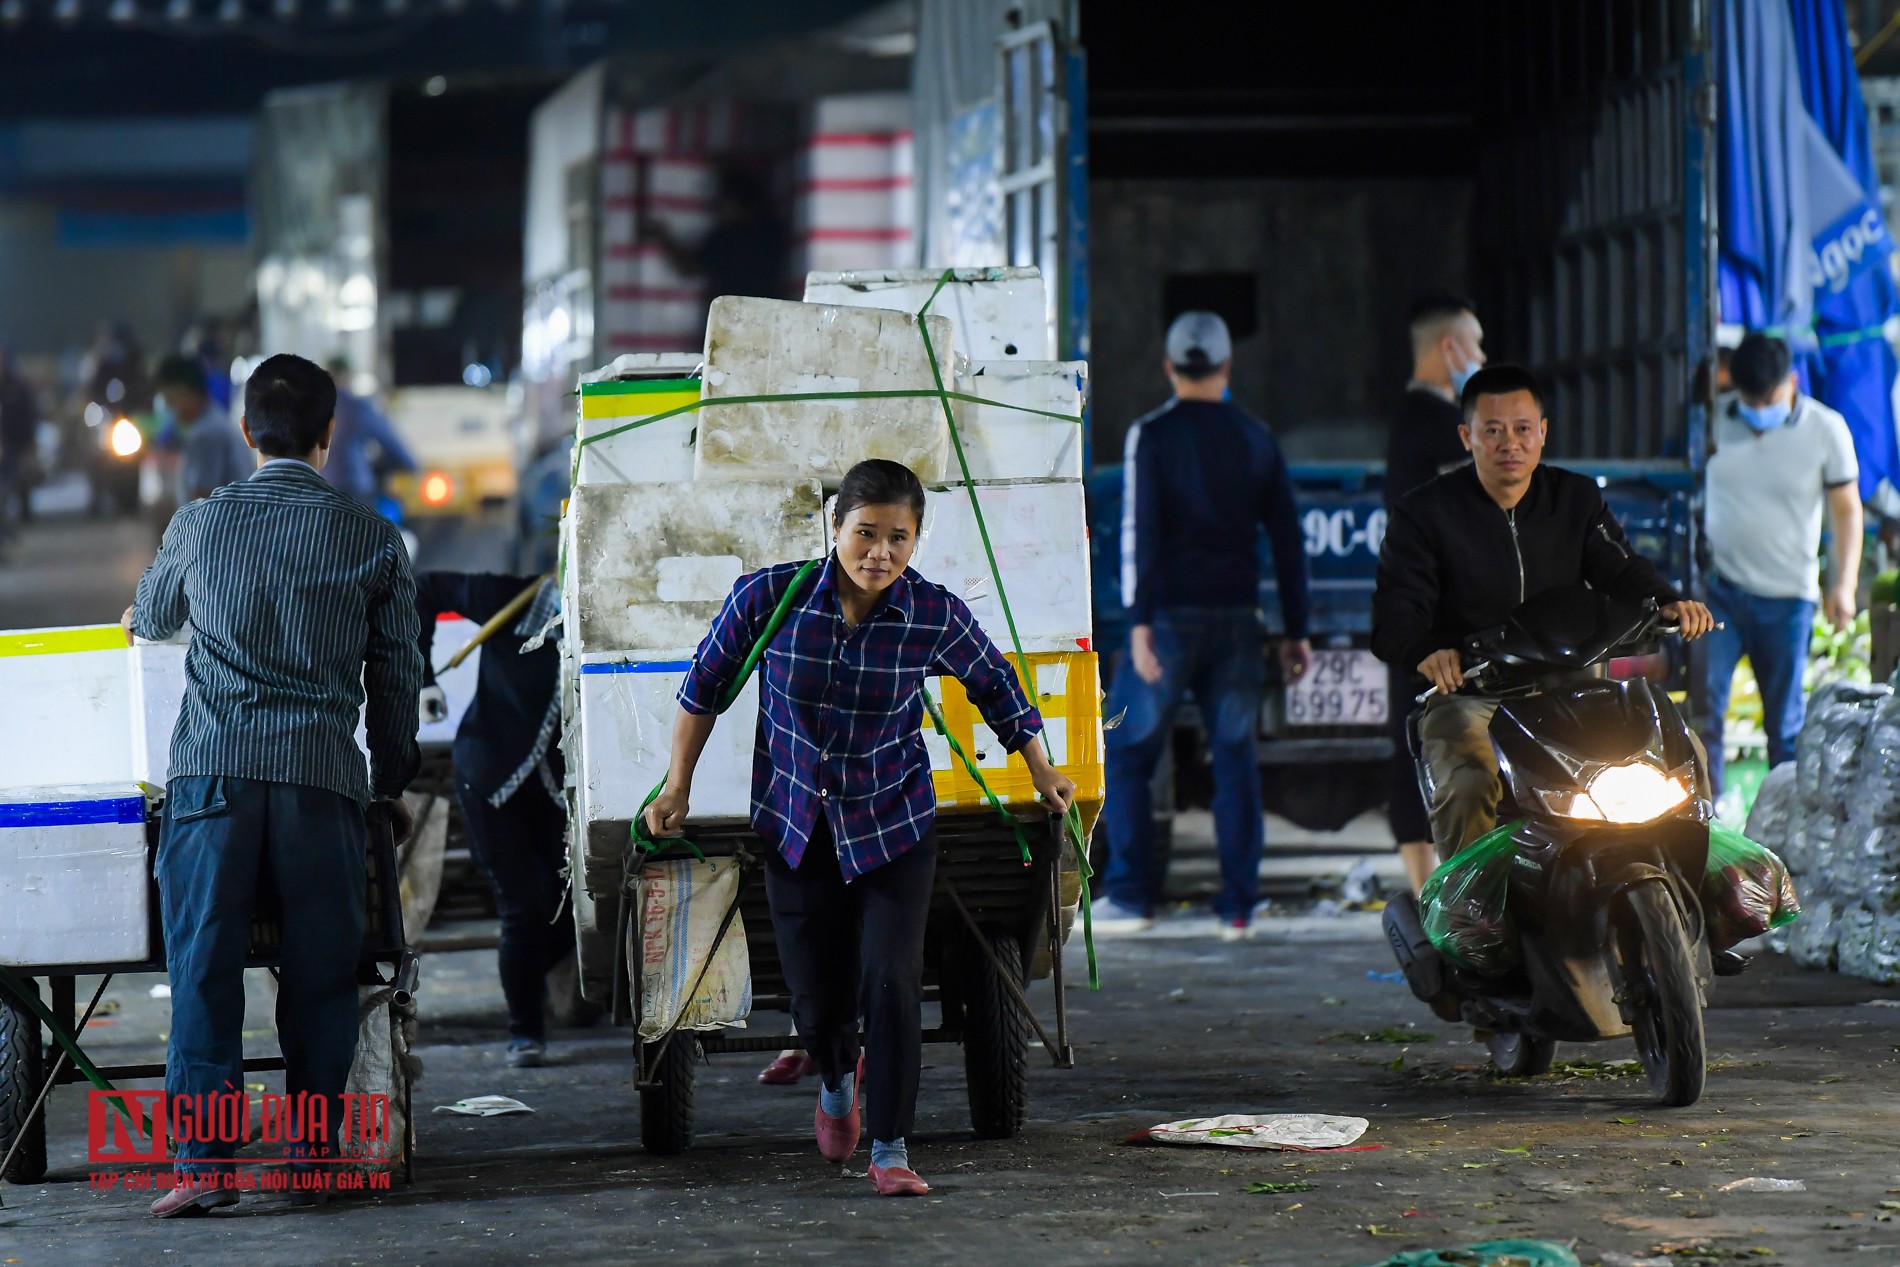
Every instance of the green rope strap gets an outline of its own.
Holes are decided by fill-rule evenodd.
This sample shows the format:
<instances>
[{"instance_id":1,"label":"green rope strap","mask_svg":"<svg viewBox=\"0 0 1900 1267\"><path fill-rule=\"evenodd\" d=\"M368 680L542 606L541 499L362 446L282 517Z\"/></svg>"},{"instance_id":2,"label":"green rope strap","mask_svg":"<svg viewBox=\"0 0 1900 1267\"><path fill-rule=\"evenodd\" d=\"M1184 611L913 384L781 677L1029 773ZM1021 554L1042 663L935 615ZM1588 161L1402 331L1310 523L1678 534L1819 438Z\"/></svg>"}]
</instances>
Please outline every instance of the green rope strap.
<instances>
[{"instance_id":1,"label":"green rope strap","mask_svg":"<svg viewBox=\"0 0 1900 1267\"><path fill-rule=\"evenodd\" d=\"M810 575L820 567L824 560L816 559L806 562L798 569L743 663L741 669L727 688L715 709L716 715L728 711L743 690L747 681L761 660L764 652L785 622L793 604ZM647 834L644 822L644 812L665 788L664 776L650 791L630 824L630 839L633 846L644 853L657 853L675 844L685 846L699 861L705 861L705 855L694 843L683 837L656 840Z\"/></svg>"},{"instance_id":2,"label":"green rope strap","mask_svg":"<svg viewBox=\"0 0 1900 1267\"><path fill-rule=\"evenodd\" d=\"M41 1000L37 990L31 989L8 969L0 966L0 982L35 1014L40 1023L44 1024L80 1070L96 1088L112 1094L109 1100L127 1120L149 1136L151 1129L149 1118L134 1116L115 1087L101 1073L80 1047L75 1036L67 1032Z\"/></svg>"},{"instance_id":3,"label":"green rope strap","mask_svg":"<svg viewBox=\"0 0 1900 1267\"><path fill-rule=\"evenodd\" d=\"M1032 691L1034 681L1007 595L950 401L962 397L944 389L941 367L928 331L927 314L942 290L953 278L953 270L946 269L915 316L945 419L999 601L1002 608L1025 691ZM1072 804L1063 817L1077 860L1080 885L1080 902L1090 989L1100 990L1099 970L1093 939L1090 882L1092 875L1079 810ZM963 762L996 811L1013 826L1022 842L1020 825L1009 815L968 756ZM1045 731L1039 737L1053 764L1053 754ZM933 719L943 729L933 707ZM1021 843L1027 860L1026 841Z\"/></svg>"}]
</instances>

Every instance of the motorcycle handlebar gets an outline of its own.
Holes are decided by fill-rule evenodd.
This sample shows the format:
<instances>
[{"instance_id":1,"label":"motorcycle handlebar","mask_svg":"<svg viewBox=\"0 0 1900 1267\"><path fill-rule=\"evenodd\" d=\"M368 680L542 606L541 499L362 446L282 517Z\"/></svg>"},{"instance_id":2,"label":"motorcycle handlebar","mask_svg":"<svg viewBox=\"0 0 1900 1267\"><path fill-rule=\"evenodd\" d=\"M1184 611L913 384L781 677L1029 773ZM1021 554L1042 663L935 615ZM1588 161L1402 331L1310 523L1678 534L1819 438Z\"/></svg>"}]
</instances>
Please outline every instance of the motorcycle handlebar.
<instances>
[{"instance_id":1,"label":"motorcycle handlebar","mask_svg":"<svg viewBox=\"0 0 1900 1267\"><path fill-rule=\"evenodd\" d=\"M1680 635L1681 630L1680 624L1659 624L1651 628L1651 633L1672 636ZM1468 678L1482 673L1491 667L1491 660L1480 660L1470 665L1463 670ZM1441 693L1438 687L1434 685L1415 697L1415 704L1422 705L1433 696ZM1723 631L1726 627L1726 623L1717 621L1713 627L1713 631Z\"/></svg>"}]
</instances>

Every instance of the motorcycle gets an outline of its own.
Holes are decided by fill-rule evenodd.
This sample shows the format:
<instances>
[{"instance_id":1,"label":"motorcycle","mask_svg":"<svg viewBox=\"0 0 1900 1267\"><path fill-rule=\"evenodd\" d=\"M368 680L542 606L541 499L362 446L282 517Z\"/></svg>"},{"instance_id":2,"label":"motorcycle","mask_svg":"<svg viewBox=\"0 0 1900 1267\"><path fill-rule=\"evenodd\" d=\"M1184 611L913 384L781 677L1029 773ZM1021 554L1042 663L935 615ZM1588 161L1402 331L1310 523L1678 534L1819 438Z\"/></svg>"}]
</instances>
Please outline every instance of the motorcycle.
<instances>
[{"instance_id":1,"label":"motorcycle","mask_svg":"<svg viewBox=\"0 0 1900 1267\"><path fill-rule=\"evenodd\" d=\"M1712 797L1705 755L1668 693L1642 678L1615 681L1606 673L1611 659L1653 651L1658 635L1671 634L1654 603L1621 602L1579 585L1533 596L1499 627L1474 635L1461 647L1468 689L1499 702L1488 730L1505 787L1497 821L1516 825L1505 907L1519 934L1514 964L1500 974L1481 975L1448 959L1427 936L1418 901L1408 893L1387 905L1383 926L1409 985L1443 1020L1470 1023L1486 1037L1493 1065L1505 1075L1528 1076L1549 1070L1557 1042L1592 1042L1632 1035L1653 1093L1664 1106L1692 1105L1704 1090L1704 991L1714 971L1734 972L1739 956L1712 958L1700 890L1709 844ZM1420 787L1429 805L1433 793L1429 772L1419 760Z\"/></svg>"}]
</instances>

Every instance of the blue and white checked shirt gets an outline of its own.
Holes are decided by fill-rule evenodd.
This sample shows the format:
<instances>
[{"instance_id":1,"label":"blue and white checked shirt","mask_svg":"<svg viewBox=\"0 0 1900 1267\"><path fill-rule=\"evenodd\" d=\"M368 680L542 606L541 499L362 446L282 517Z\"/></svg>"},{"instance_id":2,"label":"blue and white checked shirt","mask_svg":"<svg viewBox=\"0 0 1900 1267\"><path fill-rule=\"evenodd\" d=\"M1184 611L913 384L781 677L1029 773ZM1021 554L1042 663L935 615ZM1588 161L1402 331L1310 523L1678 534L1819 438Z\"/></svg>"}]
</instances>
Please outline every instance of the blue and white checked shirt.
<instances>
[{"instance_id":1,"label":"blue and white checked shirt","mask_svg":"<svg viewBox=\"0 0 1900 1267\"><path fill-rule=\"evenodd\" d=\"M140 579L134 606L133 632L160 641L190 623L194 634L185 658L186 691L171 748L170 775L237 777L325 788L359 801L399 795L418 767L417 706L422 677L413 571L398 529L329 484L305 462L274 461L175 512L156 559ZM367 692L366 728L372 769L368 771L354 735Z\"/></svg>"},{"instance_id":2,"label":"blue and white checked shirt","mask_svg":"<svg viewBox=\"0 0 1900 1267\"><path fill-rule=\"evenodd\" d=\"M846 626L834 587L834 555L795 603L760 664L761 689L752 791L753 828L796 868L822 806L847 880L891 861L917 845L932 825L936 803L923 731L923 679L940 674L957 678L1007 751L1018 752L1044 727L1007 659L980 629L965 602L910 570L898 576L877 608L856 629ZM770 567L740 579L701 645L678 694L688 713L713 713L801 565L792 563Z\"/></svg>"}]
</instances>

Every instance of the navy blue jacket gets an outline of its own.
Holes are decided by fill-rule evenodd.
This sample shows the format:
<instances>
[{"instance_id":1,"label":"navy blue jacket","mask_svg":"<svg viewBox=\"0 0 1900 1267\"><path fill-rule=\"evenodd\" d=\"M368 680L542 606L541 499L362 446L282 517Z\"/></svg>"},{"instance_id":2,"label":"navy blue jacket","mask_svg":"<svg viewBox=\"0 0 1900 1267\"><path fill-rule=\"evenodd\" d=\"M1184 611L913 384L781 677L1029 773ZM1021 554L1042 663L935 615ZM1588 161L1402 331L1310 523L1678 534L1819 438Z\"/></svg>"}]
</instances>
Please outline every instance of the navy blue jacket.
<instances>
[{"instance_id":1,"label":"navy blue jacket","mask_svg":"<svg viewBox=\"0 0 1900 1267\"><path fill-rule=\"evenodd\" d=\"M1287 636L1298 640L1307 636L1310 611L1309 583L1299 513L1284 457L1267 426L1233 403L1174 401L1131 424L1125 443L1122 542L1122 598L1131 625L1151 623L1156 609L1178 607L1258 607L1261 580L1255 527L1263 524L1269 537Z\"/></svg>"}]
</instances>

